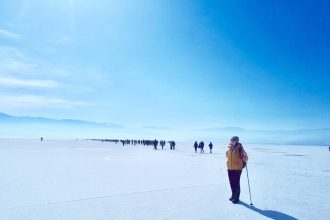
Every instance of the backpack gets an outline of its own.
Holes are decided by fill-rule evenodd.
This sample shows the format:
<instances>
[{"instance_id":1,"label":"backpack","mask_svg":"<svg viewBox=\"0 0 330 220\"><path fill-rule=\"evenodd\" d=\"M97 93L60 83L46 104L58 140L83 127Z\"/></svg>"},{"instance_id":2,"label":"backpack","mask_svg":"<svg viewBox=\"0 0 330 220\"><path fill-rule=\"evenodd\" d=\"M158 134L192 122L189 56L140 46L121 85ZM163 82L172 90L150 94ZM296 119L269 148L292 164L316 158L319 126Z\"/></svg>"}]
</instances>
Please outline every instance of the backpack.
<instances>
[{"instance_id":1,"label":"backpack","mask_svg":"<svg viewBox=\"0 0 330 220\"><path fill-rule=\"evenodd\" d=\"M243 146L239 147L239 152L240 158L241 156L242 157L242 153L243 147L241 147ZM246 162L242 160L243 164L243 168L242 166L243 170L246 166L247 162ZM241 158L241 159L242 159L242 158Z\"/></svg>"},{"instance_id":2,"label":"backpack","mask_svg":"<svg viewBox=\"0 0 330 220\"><path fill-rule=\"evenodd\" d=\"M244 162L243 160L243 164L242 168L244 169L246 166L247 162Z\"/></svg>"}]
</instances>

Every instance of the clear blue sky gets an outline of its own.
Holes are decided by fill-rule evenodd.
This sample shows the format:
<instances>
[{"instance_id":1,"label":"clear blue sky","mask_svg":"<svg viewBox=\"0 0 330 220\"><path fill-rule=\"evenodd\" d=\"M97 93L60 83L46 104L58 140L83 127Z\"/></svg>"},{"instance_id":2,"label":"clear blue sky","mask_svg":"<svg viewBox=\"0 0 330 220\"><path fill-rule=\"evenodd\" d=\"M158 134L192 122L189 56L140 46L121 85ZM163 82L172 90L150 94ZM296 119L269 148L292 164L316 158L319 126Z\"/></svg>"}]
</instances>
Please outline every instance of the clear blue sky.
<instances>
[{"instance_id":1,"label":"clear blue sky","mask_svg":"<svg viewBox=\"0 0 330 220\"><path fill-rule=\"evenodd\" d=\"M56 118L69 118L119 123L128 126L153 126L177 128L200 128L233 126L251 129L268 129L321 128L330 126L330 1L309 1L197 1L174 1L68 0L47 1L41 0L1 0L0 5L0 111L16 115L29 115Z\"/></svg>"}]
</instances>

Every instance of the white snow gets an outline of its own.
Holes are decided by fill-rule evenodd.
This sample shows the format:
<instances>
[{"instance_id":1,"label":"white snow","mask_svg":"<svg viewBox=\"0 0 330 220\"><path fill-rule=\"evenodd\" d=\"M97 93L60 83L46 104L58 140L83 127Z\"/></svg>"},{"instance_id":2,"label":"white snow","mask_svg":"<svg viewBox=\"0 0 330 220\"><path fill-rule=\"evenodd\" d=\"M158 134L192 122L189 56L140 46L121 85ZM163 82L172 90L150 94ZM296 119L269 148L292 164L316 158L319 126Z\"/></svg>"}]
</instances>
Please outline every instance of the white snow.
<instances>
[{"instance_id":1,"label":"white snow","mask_svg":"<svg viewBox=\"0 0 330 220\"><path fill-rule=\"evenodd\" d=\"M80 140L70 141L48 140L41 142L37 140L4 140L0 141L0 218L13 220L44 219L50 220L59 219L98 219L139 219L143 220L168 219L247 219L251 220L264 219L329 219L330 167L329 159L330 153L326 147L249 144L244 145L249 155L250 161L248 165L254 207L249 206L249 197L245 170L242 175L241 186L242 190L241 199L244 203L237 205L231 204L228 200L230 193L225 164L225 156L226 144L215 143L214 154L195 154L191 143L177 143L177 151L161 150L156 151L143 146L123 146L111 143Z\"/></svg>"}]
</instances>

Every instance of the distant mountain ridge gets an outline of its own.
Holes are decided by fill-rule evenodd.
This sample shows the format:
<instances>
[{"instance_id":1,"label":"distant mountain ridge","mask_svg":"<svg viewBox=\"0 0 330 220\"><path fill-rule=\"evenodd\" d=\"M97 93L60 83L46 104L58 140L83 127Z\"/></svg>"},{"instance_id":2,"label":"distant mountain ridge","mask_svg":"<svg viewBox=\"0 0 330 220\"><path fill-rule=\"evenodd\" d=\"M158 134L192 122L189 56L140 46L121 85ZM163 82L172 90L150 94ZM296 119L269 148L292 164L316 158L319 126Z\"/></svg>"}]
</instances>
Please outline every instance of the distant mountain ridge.
<instances>
[{"instance_id":1,"label":"distant mountain ridge","mask_svg":"<svg viewBox=\"0 0 330 220\"><path fill-rule=\"evenodd\" d=\"M103 123L90 121L71 119L55 119L43 117L23 116L15 116L3 113L0 112L0 124L1 122L12 123L18 123L22 122L27 123L39 123L58 124L79 125L94 126L98 126L112 128L126 128L122 125L113 123Z\"/></svg>"},{"instance_id":2,"label":"distant mountain ridge","mask_svg":"<svg viewBox=\"0 0 330 220\"><path fill-rule=\"evenodd\" d=\"M227 127L216 126L207 128L193 129L180 132L180 128L162 127L150 125L137 128L127 127L119 124L71 119L55 119L43 117L25 116L15 116L0 112L0 138L17 137L22 137L26 138L42 136L61 138L65 137L69 138L76 137L82 138L91 137L97 137L101 138L108 137L116 137L116 138L141 136L139 137L162 136L179 139L194 139L220 141L228 141L228 138L234 135L238 135L243 142L277 144L292 144L315 145L330 145L330 128L282 129L248 129L240 127L227 126Z\"/></svg>"},{"instance_id":3,"label":"distant mountain ridge","mask_svg":"<svg viewBox=\"0 0 330 220\"><path fill-rule=\"evenodd\" d=\"M200 129L197 130L203 131L218 132L222 131L239 132L257 132L272 133L276 132L277 133L291 133L310 132L316 132L325 131L330 132L330 128L311 128L293 129L268 129L270 130L264 129L247 129L239 127L212 127L208 128Z\"/></svg>"},{"instance_id":4,"label":"distant mountain ridge","mask_svg":"<svg viewBox=\"0 0 330 220\"><path fill-rule=\"evenodd\" d=\"M220 136L229 136L238 135L244 139L254 143L265 143L274 144L272 143L281 144L292 144L323 145L330 145L330 128L311 128L289 129L246 129L238 127L211 127L203 129L196 130L202 132L208 132L208 135L213 137Z\"/></svg>"}]
</instances>

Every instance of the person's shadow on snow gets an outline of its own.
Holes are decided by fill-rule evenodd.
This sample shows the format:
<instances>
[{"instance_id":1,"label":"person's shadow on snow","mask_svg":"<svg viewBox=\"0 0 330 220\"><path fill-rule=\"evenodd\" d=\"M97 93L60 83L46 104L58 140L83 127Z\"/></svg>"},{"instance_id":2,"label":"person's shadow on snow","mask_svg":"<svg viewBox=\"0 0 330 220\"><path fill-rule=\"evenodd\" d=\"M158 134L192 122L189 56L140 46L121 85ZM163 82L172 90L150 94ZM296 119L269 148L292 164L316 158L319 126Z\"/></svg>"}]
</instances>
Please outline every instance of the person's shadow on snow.
<instances>
[{"instance_id":1,"label":"person's shadow on snow","mask_svg":"<svg viewBox=\"0 0 330 220\"><path fill-rule=\"evenodd\" d=\"M274 220L298 220L298 219L292 216L288 215L287 214L276 211L270 210L263 210L259 209L254 206L251 206L241 201L240 200L240 204L251 210L252 210L264 216Z\"/></svg>"}]
</instances>

